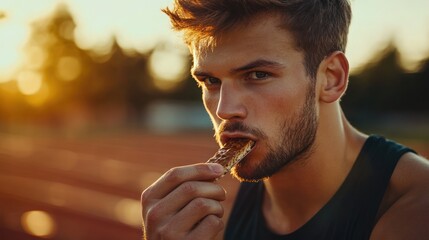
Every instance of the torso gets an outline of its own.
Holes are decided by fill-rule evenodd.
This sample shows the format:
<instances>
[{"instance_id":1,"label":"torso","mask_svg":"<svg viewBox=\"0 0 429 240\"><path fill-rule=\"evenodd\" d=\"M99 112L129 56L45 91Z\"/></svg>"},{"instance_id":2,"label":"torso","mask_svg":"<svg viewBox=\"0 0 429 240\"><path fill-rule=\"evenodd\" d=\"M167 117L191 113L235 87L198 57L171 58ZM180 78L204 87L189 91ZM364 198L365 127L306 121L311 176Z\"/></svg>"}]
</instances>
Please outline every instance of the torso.
<instances>
[{"instance_id":1,"label":"torso","mask_svg":"<svg viewBox=\"0 0 429 240\"><path fill-rule=\"evenodd\" d=\"M225 239L368 239L377 219L397 198L395 190L388 187L390 177L401 155L412 150L391 142L386 143L384 139L373 136L366 143L353 168L340 188L334 195L309 221L292 233L284 235L276 234L270 231L263 216L261 209L262 203L262 197L265 191L263 183L243 183L240 190L235 206L225 233ZM392 156L385 159L386 151ZM385 149L382 153L376 151L380 149ZM386 160L390 162L382 162Z\"/></svg>"}]
</instances>

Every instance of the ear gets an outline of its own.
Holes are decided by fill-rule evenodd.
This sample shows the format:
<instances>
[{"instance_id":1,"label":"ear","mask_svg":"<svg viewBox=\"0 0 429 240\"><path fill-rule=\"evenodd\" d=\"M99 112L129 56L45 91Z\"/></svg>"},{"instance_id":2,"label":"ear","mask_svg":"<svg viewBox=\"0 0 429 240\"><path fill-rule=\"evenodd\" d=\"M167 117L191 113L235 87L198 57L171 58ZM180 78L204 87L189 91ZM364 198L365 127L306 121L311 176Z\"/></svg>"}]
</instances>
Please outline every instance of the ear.
<instances>
[{"instance_id":1,"label":"ear","mask_svg":"<svg viewBox=\"0 0 429 240\"><path fill-rule=\"evenodd\" d=\"M322 79L319 97L320 100L327 103L331 103L341 98L347 88L349 72L349 64L347 59L343 52L337 51L331 54L324 59L320 65L319 72L322 76L321 81Z\"/></svg>"}]
</instances>

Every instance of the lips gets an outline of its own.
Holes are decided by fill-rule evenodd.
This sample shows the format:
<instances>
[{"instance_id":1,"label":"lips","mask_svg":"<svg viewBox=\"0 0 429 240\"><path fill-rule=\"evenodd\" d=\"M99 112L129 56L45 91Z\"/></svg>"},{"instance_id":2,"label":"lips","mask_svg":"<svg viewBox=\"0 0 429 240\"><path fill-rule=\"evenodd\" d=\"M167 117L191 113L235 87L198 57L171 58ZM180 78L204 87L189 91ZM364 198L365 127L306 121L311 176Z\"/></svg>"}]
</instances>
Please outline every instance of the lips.
<instances>
[{"instance_id":1,"label":"lips","mask_svg":"<svg viewBox=\"0 0 429 240\"><path fill-rule=\"evenodd\" d=\"M238 132L222 132L219 139L222 146L225 146L230 140L237 139L249 139L255 141L253 142L257 142L257 141L256 137L248 133Z\"/></svg>"}]
</instances>

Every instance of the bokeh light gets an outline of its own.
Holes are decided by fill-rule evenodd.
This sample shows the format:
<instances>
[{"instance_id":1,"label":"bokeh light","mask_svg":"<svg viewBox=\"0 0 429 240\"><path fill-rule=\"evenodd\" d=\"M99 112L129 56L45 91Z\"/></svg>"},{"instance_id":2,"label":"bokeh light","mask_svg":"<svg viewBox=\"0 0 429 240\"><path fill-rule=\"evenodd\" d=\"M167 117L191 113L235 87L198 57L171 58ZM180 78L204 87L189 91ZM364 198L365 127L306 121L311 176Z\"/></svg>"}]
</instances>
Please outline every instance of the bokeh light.
<instances>
[{"instance_id":1,"label":"bokeh light","mask_svg":"<svg viewBox=\"0 0 429 240\"><path fill-rule=\"evenodd\" d=\"M35 94L25 96L28 103L35 107L40 107L45 106L43 105L51 99L52 92L48 84L47 83L42 81L40 88Z\"/></svg>"},{"instance_id":2,"label":"bokeh light","mask_svg":"<svg viewBox=\"0 0 429 240\"><path fill-rule=\"evenodd\" d=\"M68 56L65 56L60 58L58 63L57 64L57 74L59 78L65 81L70 81L76 79L80 74L82 69L81 64L77 58Z\"/></svg>"},{"instance_id":3,"label":"bokeh light","mask_svg":"<svg viewBox=\"0 0 429 240\"><path fill-rule=\"evenodd\" d=\"M32 95L36 93L41 89L42 83L42 78L41 74L35 71L34 71L26 70L28 71L23 71L18 74L16 81L17 79L17 85L20 92L25 95Z\"/></svg>"},{"instance_id":4,"label":"bokeh light","mask_svg":"<svg viewBox=\"0 0 429 240\"><path fill-rule=\"evenodd\" d=\"M200 162L210 156L217 148L210 134L210 121L201 103L201 92L189 78L190 59L188 50L182 42L180 34L172 32L167 16L159 10L172 3L172 0L39 0L35 1L17 0L0 0L0 207L0 239L48 238L61 239L136 239L141 237L141 206L138 198L142 190L152 184L170 167ZM414 0L410 3L398 0L351 0L354 13L347 52L351 68L361 67L369 72L350 80L351 87L341 104L353 106L349 111L368 120L368 125L377 118L366 115L374 105L377 114L384 115L386 107L398 107L380 121L387 130L418 133L428 139L426 94L429 63L418 72L404 73L394 63L396 59L381 54L389 43L405 56L399 61L410 70L422 66L422 59L429 56L428 0ZM426 140L417 151L427 155L429 147ZM382 100L391 96L399 102L381 105ZM401 113L396 109L407 110L405 116L411 120L397 120ZM15 235L20 233L23 238L3 236L3 230ZM422 111L426 114L417 125L415 120ZM396 125L388 125L384 119L394 120ZM372 70L366 66L375 59ZM380 19L380 9L386 10Z\"/></svg>"},{"instance_id":5,"label":"bokeh light","mask_svg":"<svg viewBox=\"0 0 429 240\"><path fill-rule=\"evenodd\" d=\"M26 56L24 66L28 69L36 70L41 68L48 57L45 50L41 47L33 44L26 49Z\"/></svg>"},{"instance_id":6,"label":"bokeh light","mask_svg":"<svg viewBox=\"0 0 429 240\"><path fill-rule=\"evenodd\" d=\"M48 238L54 235L56 231L56 223L53 217L48 213L44 211L36 210L32 210L34 211L29 211L24 213L21 218L21 223L23 228L27 233L35 236L44 238Z\"/></svg>"},{"instance_id":7,"label":"bokeh light","mask_svg":"<svg viewBox=\"0 0 429 240\"><path fill-rule=\"evenodd\" d=\"M31 27L31 23L33 20L45 15L53 10L59 2L58 0L49 0L27 1L6 0L4 1L0 1L0 40L1 38L0 51L1 55L0 60L0 83L10 81L24 63L25 54L24 53L24 47L30 35Z\"/></svg>"},{"instance_id":8,"label":"bokeh light","mask_svg":"<svg viewBox=\"0 0 429 240\"><path fill-rule=\"evenodd\" d=\"M164 49L156 50L151 56L149 60L149 66L152 74L155 76L156 80L155 84L159 89L168 91L176 86L179 81L183 78L188 71L186 68L187 63L185 57L180 52L172 50Z\"/></svg>"},{"instance_id":9,"label":"bokeh light","mask_svg":"<svg viewBox=\"0 0 429 240\"><path fill-rule=\"evenodd\" d=\"M123 199L122 199L116 204L115 209L115 214L117 218L119 221L128 225L136 227L141 226L141 206L140 201L133 199L125 198Z\"/></svg>"}]
</instances>

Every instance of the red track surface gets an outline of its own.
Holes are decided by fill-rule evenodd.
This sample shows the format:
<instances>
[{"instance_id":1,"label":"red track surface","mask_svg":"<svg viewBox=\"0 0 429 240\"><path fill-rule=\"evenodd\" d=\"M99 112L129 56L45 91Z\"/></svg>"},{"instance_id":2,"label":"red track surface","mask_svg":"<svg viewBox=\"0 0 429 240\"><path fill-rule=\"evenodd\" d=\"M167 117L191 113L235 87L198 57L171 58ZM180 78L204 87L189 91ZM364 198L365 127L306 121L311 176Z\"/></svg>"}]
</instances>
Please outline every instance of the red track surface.
<instances>
[{"instance_id":1,"label":"red track surface","mask_svg":"<svg viewBox=\"0 0 429 240\"><path fill-rule=\"evenodd\" d=\"M55 227L49 238L54 239L104 239L142 239L139 198L142 190L150 184L165 171L174 166L206 161L218 149L209 133L158 135L139 132L69 138L61 137L30 137L0 134L0 239L11 240L39 239L27 234L24 213L28 211L39 210L47 212L53 218ZM228 198L224 203L227 217L238 185L229 175L220 181L228 193ZM409 145L427 157L429 153L429 145L416 142L409 142Z\"/></svg>"},{"instance_id":2,"label":"red track surface","mask_svg":"<svg viewBox=\"0 0 429 240\"><path fill-rule=\"evenodd\" d=\"M218 149L209 133L178 134L170 135L156 135L138 132L140 133L125 133L72 138L56 137L28 137L0 134L0 238L5 240L26 239L35 239L24 230L26 224L22 222L24 212L35 210L41 210L50 214L55 221L55 229L50 238L57 239L142 239L139 198L142 190L149 185L164 172L174 166L206 161ZM228 176L220 180L230 195L224 205L228 212L235 194L237 182Z\"/></svg>"}]
</instances>

